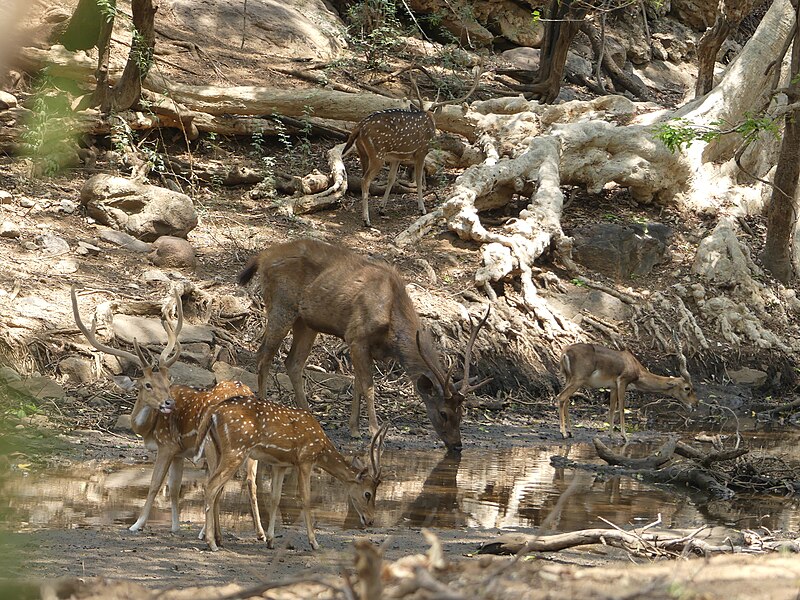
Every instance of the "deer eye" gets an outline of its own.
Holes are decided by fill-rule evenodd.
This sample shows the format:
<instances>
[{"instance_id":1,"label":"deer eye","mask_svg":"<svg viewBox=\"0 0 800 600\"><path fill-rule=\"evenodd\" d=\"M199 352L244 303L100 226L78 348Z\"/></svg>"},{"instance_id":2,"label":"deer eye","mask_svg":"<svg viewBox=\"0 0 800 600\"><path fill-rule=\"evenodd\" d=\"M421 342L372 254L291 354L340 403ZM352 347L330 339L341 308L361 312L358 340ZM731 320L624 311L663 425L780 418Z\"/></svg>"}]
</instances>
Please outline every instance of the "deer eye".
<instances>
[{"instance_id":1,"label":"deer eye","mask_svg":"<svg viewBox=\"0 0 800 600\"><path fill-rule=\"evenodd\" d=\"M153 389L152 388L152 384L149 382L145 382L143 385L144 389L149 390Z\"/></svg>"},{"instance_id":2,"label":"deer eye","mask_svg":"<svg viewBox=\"0 0 800 600\"><path fill-rule=\"evenodd\" d=\"M441 410L439 414L443 421L447 421L448 420L448 416L446 412Z\"/></svg>"},{"instance_id":3,"label":"deer eye","mask_svg":"<svg viewBox=\"0 0 800 600\"><path fill-rule=\"evenodd\" d=\"M363 493L365 498L368 502L372 497L372 493L369 491L367 491Z\"/></svg>"}]
</instances>

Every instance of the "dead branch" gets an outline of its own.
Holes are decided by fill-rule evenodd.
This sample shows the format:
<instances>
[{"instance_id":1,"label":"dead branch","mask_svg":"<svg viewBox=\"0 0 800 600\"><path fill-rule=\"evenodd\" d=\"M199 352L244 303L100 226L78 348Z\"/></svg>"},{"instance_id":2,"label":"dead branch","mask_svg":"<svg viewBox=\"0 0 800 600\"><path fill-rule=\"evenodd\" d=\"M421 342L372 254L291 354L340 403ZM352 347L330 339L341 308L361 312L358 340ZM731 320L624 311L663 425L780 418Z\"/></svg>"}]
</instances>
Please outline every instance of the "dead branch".
<instances>
[{"instance_id":1,"label":"dead branch","mask_svg":"<svg viewBox=\"0 0 800 600\"><path fill-rule=\"evenodd\" d=\"M655 469L672 459L672 458L679 440L675 437L671 437L653 454L647 457L637 458L626 457L612 452L597 436L593 440L598 456L611 465L619 465L635 469Z\"/></svg>"}]
</instances>

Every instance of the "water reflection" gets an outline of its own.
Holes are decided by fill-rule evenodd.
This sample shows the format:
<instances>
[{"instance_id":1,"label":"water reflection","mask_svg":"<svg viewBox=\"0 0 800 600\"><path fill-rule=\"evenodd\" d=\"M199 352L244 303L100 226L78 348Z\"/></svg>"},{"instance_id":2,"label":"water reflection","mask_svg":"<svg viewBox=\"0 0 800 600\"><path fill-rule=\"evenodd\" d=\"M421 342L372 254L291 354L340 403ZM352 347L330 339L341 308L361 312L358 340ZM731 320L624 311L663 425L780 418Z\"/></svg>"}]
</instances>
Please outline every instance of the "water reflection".
<instances>
[{"instance_id":1,"label":"water reflection","mask_svg":"<svg viewBox=\"0 0 800 600\"><path fill-rule=\"evenodd\" d=\"M383 460L385 479L379 490L377 527L498 528L545 526L548 530L567 531L591 527L604 527L603 518L619 526L653 521L660 513L665 527L691 528L706 523L750 527L762 525L772 529L797 530L800 525L800 501L795 498L737 498L730 502L710 501L670 487L651 486L628 478L599 478L586 471L558 468L549 463L553 448L519 448L467 450L461 455L444 455L440 452L385 451ZM25 474L17 472L6 483L16 529L95 527L130 525L139 513L148 489L151 466L122 466L103 470L81 465L67 471ZM316 523L339 529L357 528L357 519L349 514L344 489L327 475L320 472L311 484ZM243 482L236 478L226 487L221 505L223 527L249 536L252 528ZM185 470L180 519L194 530L203 521L203 471L196 469ZM283 526L301 527L296 478L288 475L280 508ZM169 504L167 496L158 497L149 525L165 532L169 529ZM584 444L563 445L559 451L580 462L599 462L592 447ZM758 439L751 442L778 451L772 440ZM265 490L270 479L262 478ZM796 439L790 444L796 453Z\"/></svg>"}]
</instances>

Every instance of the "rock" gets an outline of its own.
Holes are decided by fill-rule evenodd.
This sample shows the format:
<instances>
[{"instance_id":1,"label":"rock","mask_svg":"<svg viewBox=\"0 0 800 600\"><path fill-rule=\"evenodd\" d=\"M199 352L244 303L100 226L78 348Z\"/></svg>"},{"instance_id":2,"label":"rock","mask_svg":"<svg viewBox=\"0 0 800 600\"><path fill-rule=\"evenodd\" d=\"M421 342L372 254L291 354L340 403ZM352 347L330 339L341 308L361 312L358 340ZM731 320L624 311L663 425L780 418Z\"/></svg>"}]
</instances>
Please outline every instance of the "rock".
<instances>
[{"instance_id":1,"label":"rock","mask_svg":"<svg viewBox=\"0 0 800 600\"><path fill-rule=\"evenodd\" d=\"M111 229L105 229L100 231L100 238L107 242L134 252L141 253L146 253L151 251L152 244L139 240L124 232Z\"/></svg>"},{"instance_id":2,"label":"rock","mask_svg":"<svg viewBox=\"0 0 800 600\"><path fill-rule=\"evenodd\" d=\"M143 272L141 278L146 284L163 283L169 284L171 280L163 271L155 269L150 269Z\"/></svg>"},{"instance_id":3,"label":"rock","mask_svg":"<svg viewBox=\"0 0 800 600\"><path fill-rule=\"evenodd\" d=\"M18 239L21 235L21 231L18 226L18 225L10 221L3 221L0 225L0 237L12 239Z\"/></svg>"},{"instance_id":4,"label":"rock","mask_svg":"<svg viewBox=\"0 0 800 600\"><path fill-rule=\"evenodd\" d=\"M33 398L40 399L52 398L57 399L62 398L66 395L63 389L58 383L49 378L41 376L34 376L29 378L16 381L11 381L7 383L8 387Z\"/></svg>"},{"instance_id":5,"label":"rock","mask_svg":"<svg viewBox=\"0 0 800 600\"><path fill-rule=\"evenodd\" d=\"M117 419L114 425L114 430L120 431L124 431L131 430L131 414L121 414Z\"/></svg>"},{"instance_id":6,"label":"rock","mask_svg":"<svg viewBox=\"0 0 800 600\"><path fill-rule=\"evenodd\" d=\"M221 318L229 319L239 317L245 315L249 312L252 303L247 297L241 296L235 296L227 294L223 294L216 297L217 309Z\"/></svg>"},{"instance_id":7,"label":"rock","mask_svg":"<svg viewBox=\"0 0 800 600\"><path fill-rule=\"evenodd\" d=\"M575 249L573 257L576 261L588 268L619 280L625 278L647 275L655 265L665 260L667 253L667 242L671 232L669 228L661 224L649 224L645 226L634 224L623 225L614 223L599 223L580 228L573 233Z\"/></svg>"},{"instance_id":8,"label":"rock","mask_svg":"<svg viewBox=\"0 0 800 600\"><path fill-rule=\"evenodd\" d=\"M84 185L81 191L81 203L87 207L88 215L100 223L126 232L143 241L152 241L163 235L171 235L184 238L197 225L198 219L192 200L184 194L160 187L143 184L121 177L104 174L99 174L89 179Z\"/></svg>"},{"instance_id":9,"label":"rock","mask_svg":"<svg viewBox=\"0 0 800 600\"><path fill-rule=\"evenodd\" d=\"M323 386L328 389L339 393L344 392L352 387L354 378L351 376L306 369L304 372L306 377L313 382Z\"/></svg>"},{"instance_id":10,"label":"rock","mask_svg":"<svg viewBox=\"0 0 800 600\"><path fill-rule=\"evenodd\" d=\"M671 15L679 21L688 25L698 32L703 32L714 24L719 5L717 0L671 0Z\"/></svg>"},{"instance_id":11,"label":"rock","mask_svg":"<svg viewBox=\"0 0 800 600\"><path fill-rule=\"evenodd\" d=\"M135 337L140 345L165 345L167 341L167 335L159 319L136 316L118 314L113 317L113 330L116 337L128 344L132 344ZM210 345L214 343L215 337L211 329L205 326L193 325L185 322L179 336L179 340L183 345L198 342Z\"/></svg>"},{"instance_id":12,"label":"rock","mask_svg":"<svg viewBox=\"0 0 800 600\"><path fill-rule=\"evenodd\" d=\"M62 199L58 205L58 210L66 214L73 214L77 209L78 204L71 200L66 199Z\"/></svg>"},{"instance_id":13,"label":"rock","mask_svg":"<svg viewBox=\"0 0 800 600\"><path fill-rule=\"evenodd\" d=\"M36 206L36 202L32 199L30 198L24 197L19 200L20 207L25 208L33 208Z\"/></svg>"},{"instance_id":14,"label":"rock","mask_svg":"<svg viewBox=\"0 0 800 600\"><path fill-rule=\"evenodd\" d=\"M45 233L35 237L35 241L45 254L50 255L56 255L68 253L70 249L68 242L62 238L52 233Z\"/></svg>"},{"instance_id":15,"label":"rock","mask_svg":"<svg viewBox=\"0 0 800 600\"><path fill-rule=\"evenodd\" d=\"M62 274L62 275L75 273L78 269L78 264L77 260L73 257L69 257L58 261L52 265L49 271L55 273Z\"/></svg>"},{"instance_id":16,"label":"rock","mask_svg":"<svg viewBox=\"0 0 800 600\"><path fill-rule=\"evenodd\" d=\"M758 386L762 385L767 381L768 375L766 372L760 370L747 367L743 367L735 371L727 370L726 372L731 381L738 385L743 385Z\"/></svg>"},{"instance_id":17,"label":"rock","mask_svg":"<svg viewBox=\"0 0 800 600\"><path fill-rule=\"evenodd\" d=\"M217 380L214 373L195 365L191 365L181 362L176 362L170 368L170 373L173 383L180 385L185 385L200 388L205 388L213 386Z\"/></svg>"},{"instance_id":18,"label":"rock","mask_svg":"<svg viewBox=\"0 0 800 600\"><path fill-rule=\"evenodd\" d=\"M185 267L194 268L196 265L196 258L195 251L191 244L185 239L172 236L161 236L153 242L151 251L148 255L148 259L157 267Z\"/></svg>"},{"instance_id":19,"label":"rock","mask_svg":"<svg viewBox=\"0 0 800 600\"><path fill-rule=\"evenodd\" d=\"M83 255L99 255L101 251L100 248L90 243L83 241L78 241L77 246L76 252Z\"/></svg>"},{"instance_id":20,"label":"rock","mask_svg":"<svg viewBox=\"0 0 800 600\"><path fill-rule=\"evenodd\" d=\"M510 62L514 68L533 71L537 69L539 64L541 51L537 48L521 47L509 49L501 53L502 58Z\"/></svg>"},{"instance_id":21,"label":"rock","mask_svg":"<svg viewBox=\"0 0 800 600\"><path fill-rule=\"evenodd\" d=\"M217 383L225 381L238 381L249 387L253 392L257 391L258 385L257 375L223 361L217 361L212 365L212 370L215 374Z\"/></svg>"},{"instance_id":22,"label":"rock","mask_svg":"<svg viewBox=\"0 0 800 600\"><path fill-rule=\"evenodd\" d=\"M5 190L0 190L0 205L12 204L13 200L13 195L9 192Z\"/></svg>"},{"instance_id":23,"label":"rock","mask_svg":"<svg viewBox=\"0 0 800 600\"><path fill-rule=\"evenodd\" d=\"M189 344L182 344L181 359L183 361L187 361L189 360L204 368L211 368L214 357L211 348L208 344L200 343L193 343Z\"/></svg>"},{"instance_id":24,"label":"rock","mask_svg":"<svg viewBox=\"0 0 800 600\"><path fill-rule=\"evenodd\" d=\"M22 379L21 375L16 371L12 368L8 366L2 365L0 368L0 382L8 382L21 381Z\"/></svg>"},{"instance_id":25,"label":"rock","mask_svg":"<svg viewBox=\"0 0 800 600\"><path fill-rule=\"evenodd\" d=\"M63 359L57 364L60 372L67 376L68 381L73 383L84 384L91 383L94 379L93 366L93 362L89 359L77 356L71 356Z\"/></svg>"},{"instance_id":26,"label":"rock","mask_svg":"<svg viewBox=\"0 0 800 600\"><path fill-rule=\"evenodd\" d=\"M0 110L6 110L4 109L14 108L18 106L18 102L16 97L9 93L2 90L0 90Z\"/></svg>"}]
</instances>

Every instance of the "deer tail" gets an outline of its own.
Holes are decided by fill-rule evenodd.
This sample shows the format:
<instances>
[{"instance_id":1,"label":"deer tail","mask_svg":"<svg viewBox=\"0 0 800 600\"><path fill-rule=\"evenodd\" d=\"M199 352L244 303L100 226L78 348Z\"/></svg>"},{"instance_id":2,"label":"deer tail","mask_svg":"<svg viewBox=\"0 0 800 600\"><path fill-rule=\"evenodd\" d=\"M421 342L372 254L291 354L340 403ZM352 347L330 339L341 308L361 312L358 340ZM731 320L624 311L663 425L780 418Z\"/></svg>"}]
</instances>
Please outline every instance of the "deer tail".
<instances>
[{"instance_id":1,"label":"deer tail","mask_svg":"<svg viewBox=\"0 0 800 600\"><path fill-rule=\"evenodd\" d=\"M355 127L350 134L343 149L342 154L343 157L348 154L351 150L354 144L360 133L362 127L362 123L358 123Z\"/></svg>"},{"instance_id":2,"label":"deer tail","mask_svg":"<svg viewBox=\"0 0 800 600\"><path fill-rule=\"evenodd\" d=\"M209 438L213 438L211 431L212 426L216 426L217 417L213 407L205 412L198 428L197 439L197 444L193 460L196 464L204 455L207 442L208 444Z\"/></svg>"},{"instance_id":3,"label":"deer tail","mask_svg":"<svg viewBox=\"0 0 800 600\"><path fill-rule=\"evenodd\" d=\"M570 357L568 352L564 352L561 357L560 362L560 370L562 377L567 381L571 375L572 368L571 363Z\"/></svg>"},{"instance_id":4,"label":"deer tail","mask_svg":"<svg viewBox=\"0 0 800 600\"><path fill-rule=\"evenodd\" d=\"M258 255L257 255L250 258L244 269L239 274L237 280L239 285L243 286L247 285L258 271L259 265Z\"/></svg>"}]
</instances>

